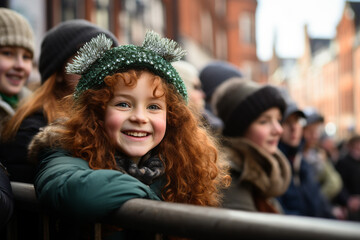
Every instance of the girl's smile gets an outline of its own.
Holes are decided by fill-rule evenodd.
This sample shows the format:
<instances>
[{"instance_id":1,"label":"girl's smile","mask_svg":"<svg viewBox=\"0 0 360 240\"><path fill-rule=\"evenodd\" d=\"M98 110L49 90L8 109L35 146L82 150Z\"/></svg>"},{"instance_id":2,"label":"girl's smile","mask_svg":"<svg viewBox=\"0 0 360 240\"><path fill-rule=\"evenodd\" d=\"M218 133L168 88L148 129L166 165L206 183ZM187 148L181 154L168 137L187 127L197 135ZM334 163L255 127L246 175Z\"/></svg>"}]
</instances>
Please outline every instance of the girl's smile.
<instances>
[{"instance_id":1,"label":"girl's smile","mask_svg":"<svg viewBox=\"0 0 360 240\"><path fill-rule=\"evenodd\" d=\"M149 133L140 131L122 131L122 133L123 133L130 137L141 138L143 138L149 136Z\"/></svg>"}]
</instances>

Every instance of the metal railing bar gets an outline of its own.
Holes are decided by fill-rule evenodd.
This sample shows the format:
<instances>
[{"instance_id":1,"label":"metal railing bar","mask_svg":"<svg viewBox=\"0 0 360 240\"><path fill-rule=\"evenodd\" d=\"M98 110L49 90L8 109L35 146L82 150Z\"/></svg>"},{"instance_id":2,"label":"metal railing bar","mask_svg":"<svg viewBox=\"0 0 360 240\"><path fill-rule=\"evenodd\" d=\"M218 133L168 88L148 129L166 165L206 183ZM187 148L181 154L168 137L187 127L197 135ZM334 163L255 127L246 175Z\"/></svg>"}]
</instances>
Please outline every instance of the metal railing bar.
<instances>
[{"instance_id":1,"label":"metal railing bar","mask_svg":"<svg viewBox=\"0 0 360 240\"><path fill-rule=\"evenodd\" d=\"M28 210L37 212L40 208L40 206L37 200L34 187L32 184L17 182L11 182L12 191L15 199L16 204L16 208L17 207Z\"/></svg>"},{"instance_id":2,"label":"metal railing bar","mask_svg":"<svg viewBox=\"0 0 360 240\"><path fill-rule=\"evenodd\" d=\"M278 239L336 240L340 239L343 240L360 240L360 223L354 222L295 216L272 214L257 213L216 208L206 207L141 199L132 199L125 203L103 222L115 224L121 227L144 231L162 233L170 235L200 239ZM17 203L16 207L20 206L40 211L40 206L36 198L33 185L24 183L12 182L13 192Z\"/></svg>"},{"instance_id":3,"label":"metal railing bar","mask_svg":"<svg viewBox=\"0 0 360 240\"><path fill-rule=\"evenodd\" d=\"M297 239L317 240L322 239L330 240L360 239L360 223L348 222L336 220L329 220L316 218L271 214L257 213L207 207L200 207L191 205L179 204L142 199L134 199L125 203L111 218L111 222L127 228L134 228L139 230L154 231L154 229L162 233L171 234L184 237L190 237L198 239Z\"/></svg>"}]
</instances>

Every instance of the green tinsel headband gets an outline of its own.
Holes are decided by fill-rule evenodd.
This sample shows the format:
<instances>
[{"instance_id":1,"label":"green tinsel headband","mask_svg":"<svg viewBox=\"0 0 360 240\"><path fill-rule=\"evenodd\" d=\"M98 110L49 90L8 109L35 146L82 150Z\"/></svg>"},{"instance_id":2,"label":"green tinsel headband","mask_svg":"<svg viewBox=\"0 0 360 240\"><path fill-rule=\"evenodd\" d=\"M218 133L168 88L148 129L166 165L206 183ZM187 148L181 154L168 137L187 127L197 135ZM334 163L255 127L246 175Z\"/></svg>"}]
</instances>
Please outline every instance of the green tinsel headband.
<instances>
[{"instance_id":1,"label":"green tinsel headband","mask_svg":"<svg viewBox=\"0 0 360 240\"><path fill-rule=\"evenodd\" d=\"M66 71L70 73L82 75L75 89L74 97L77 98L85 91L89 89L95 89L100 88L105 77L118 72L124 72L131 69L146 69L150 71L164 79L169 83L174 85L180 95L187 101L187 90L182 80L176 70L171 64L171 62L180 60L186 53L175 41L165 38L161 38L160 35L152 31L148 31L145 36L142 46L128 45L122 45L111 49L112 41L103 34L101 34L87 42L83 47L79 49L78 54L73 61L66 66Z\"/></svg>"}]
</instances>

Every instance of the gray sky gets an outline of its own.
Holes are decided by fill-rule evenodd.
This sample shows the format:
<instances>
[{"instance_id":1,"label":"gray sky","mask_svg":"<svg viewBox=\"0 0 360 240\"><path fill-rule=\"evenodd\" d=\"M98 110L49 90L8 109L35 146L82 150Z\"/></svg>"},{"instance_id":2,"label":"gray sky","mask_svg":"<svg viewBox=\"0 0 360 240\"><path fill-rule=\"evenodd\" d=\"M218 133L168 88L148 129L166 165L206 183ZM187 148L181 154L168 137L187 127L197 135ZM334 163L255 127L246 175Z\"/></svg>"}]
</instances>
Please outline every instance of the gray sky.
<instances>
[{"instance_id":1,"label":"gray sky","mask_svg":"<svg viewBox=\"0 0 360 240\"><path fill-rule=\"evenodd\" d=\"M280 57L298 57L303 53L304 31L304 26L307 22L310 36L322 38L334 38L336 31L336 27L342 14L345 0L258 0L258 6L256 16L257 54L260 60L269 60L272 55L272 50L275 33L277 39L276 48L277 52Z\"/></svg>"}]
</instances>

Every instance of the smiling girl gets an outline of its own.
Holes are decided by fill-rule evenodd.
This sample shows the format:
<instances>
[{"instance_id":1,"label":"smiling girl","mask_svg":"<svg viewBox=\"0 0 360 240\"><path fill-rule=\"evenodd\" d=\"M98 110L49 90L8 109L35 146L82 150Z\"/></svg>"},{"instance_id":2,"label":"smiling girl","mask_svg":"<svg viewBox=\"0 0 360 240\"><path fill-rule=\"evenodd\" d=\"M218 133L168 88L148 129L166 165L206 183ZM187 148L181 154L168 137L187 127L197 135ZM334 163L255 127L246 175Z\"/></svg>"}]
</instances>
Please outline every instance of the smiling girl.
<instances>
[{"instance_id":1,"label":"smiling girl","mask_svg":"<svg viewBox=\"0 0 360 240\"><path fill-rule=\"evenodd\" d=\"M32 93L25 86L26 83L33 68L34 44L34 40L33 31L28 21L23 16L12 10L4 8L0 8L0 132L4 123L4 122L14 115L15 111L19 102Z\"/></svg>"},{"instance_id":2,"label":"smiling girl","mask_svg":"<svg viewBox=\"0 0 360 240\"><path fill-rule=\"evenodd\" d=\"M109 49L110 40L101 35L87 43L80 51L73 63L68 65L67 70L81 75L73 97L67 100L73 104L69 112L69 118L46 128L35 137L30 147L30 155L41 163L34 183L39 201L50 210L77 219L95 220L108 214L119 207L126 201L133 198L144 198L208 206L218 206L220 202L219 188L226 183L227 177L224 170L219 166L219 155L214 141L196 119L187 106L187 95L185 86L170 62L179 59L184 53L177 44L150 31L146 36L143 46L125 45ZM98 57L90 61L88 56L98 56L94 49L100 49Z\"/></svg>"},{"instance_id":3,"label":"smiling girl","mask_svg":"<svg viewBox=\"0 0 360 240\"><path fill-rule=\"evenodd\" d=\"M252 81L237 78L233 78L220 85L213 95L213 108L218 116L224 121L224 126L223 133L225 146L229 155L229 160L231 167L232 182L230 187L224 191L224 200L223 207L258 212L278 213L281 212L280 205L275 201L275 197L279 196L285 192L289 184L291 174L288 162L284 155L279 151L277 146L283 130L280 123L285 107L285 103L278 90L274 87L267 85L260 85Z\"/></svg>"}]
</instances>

